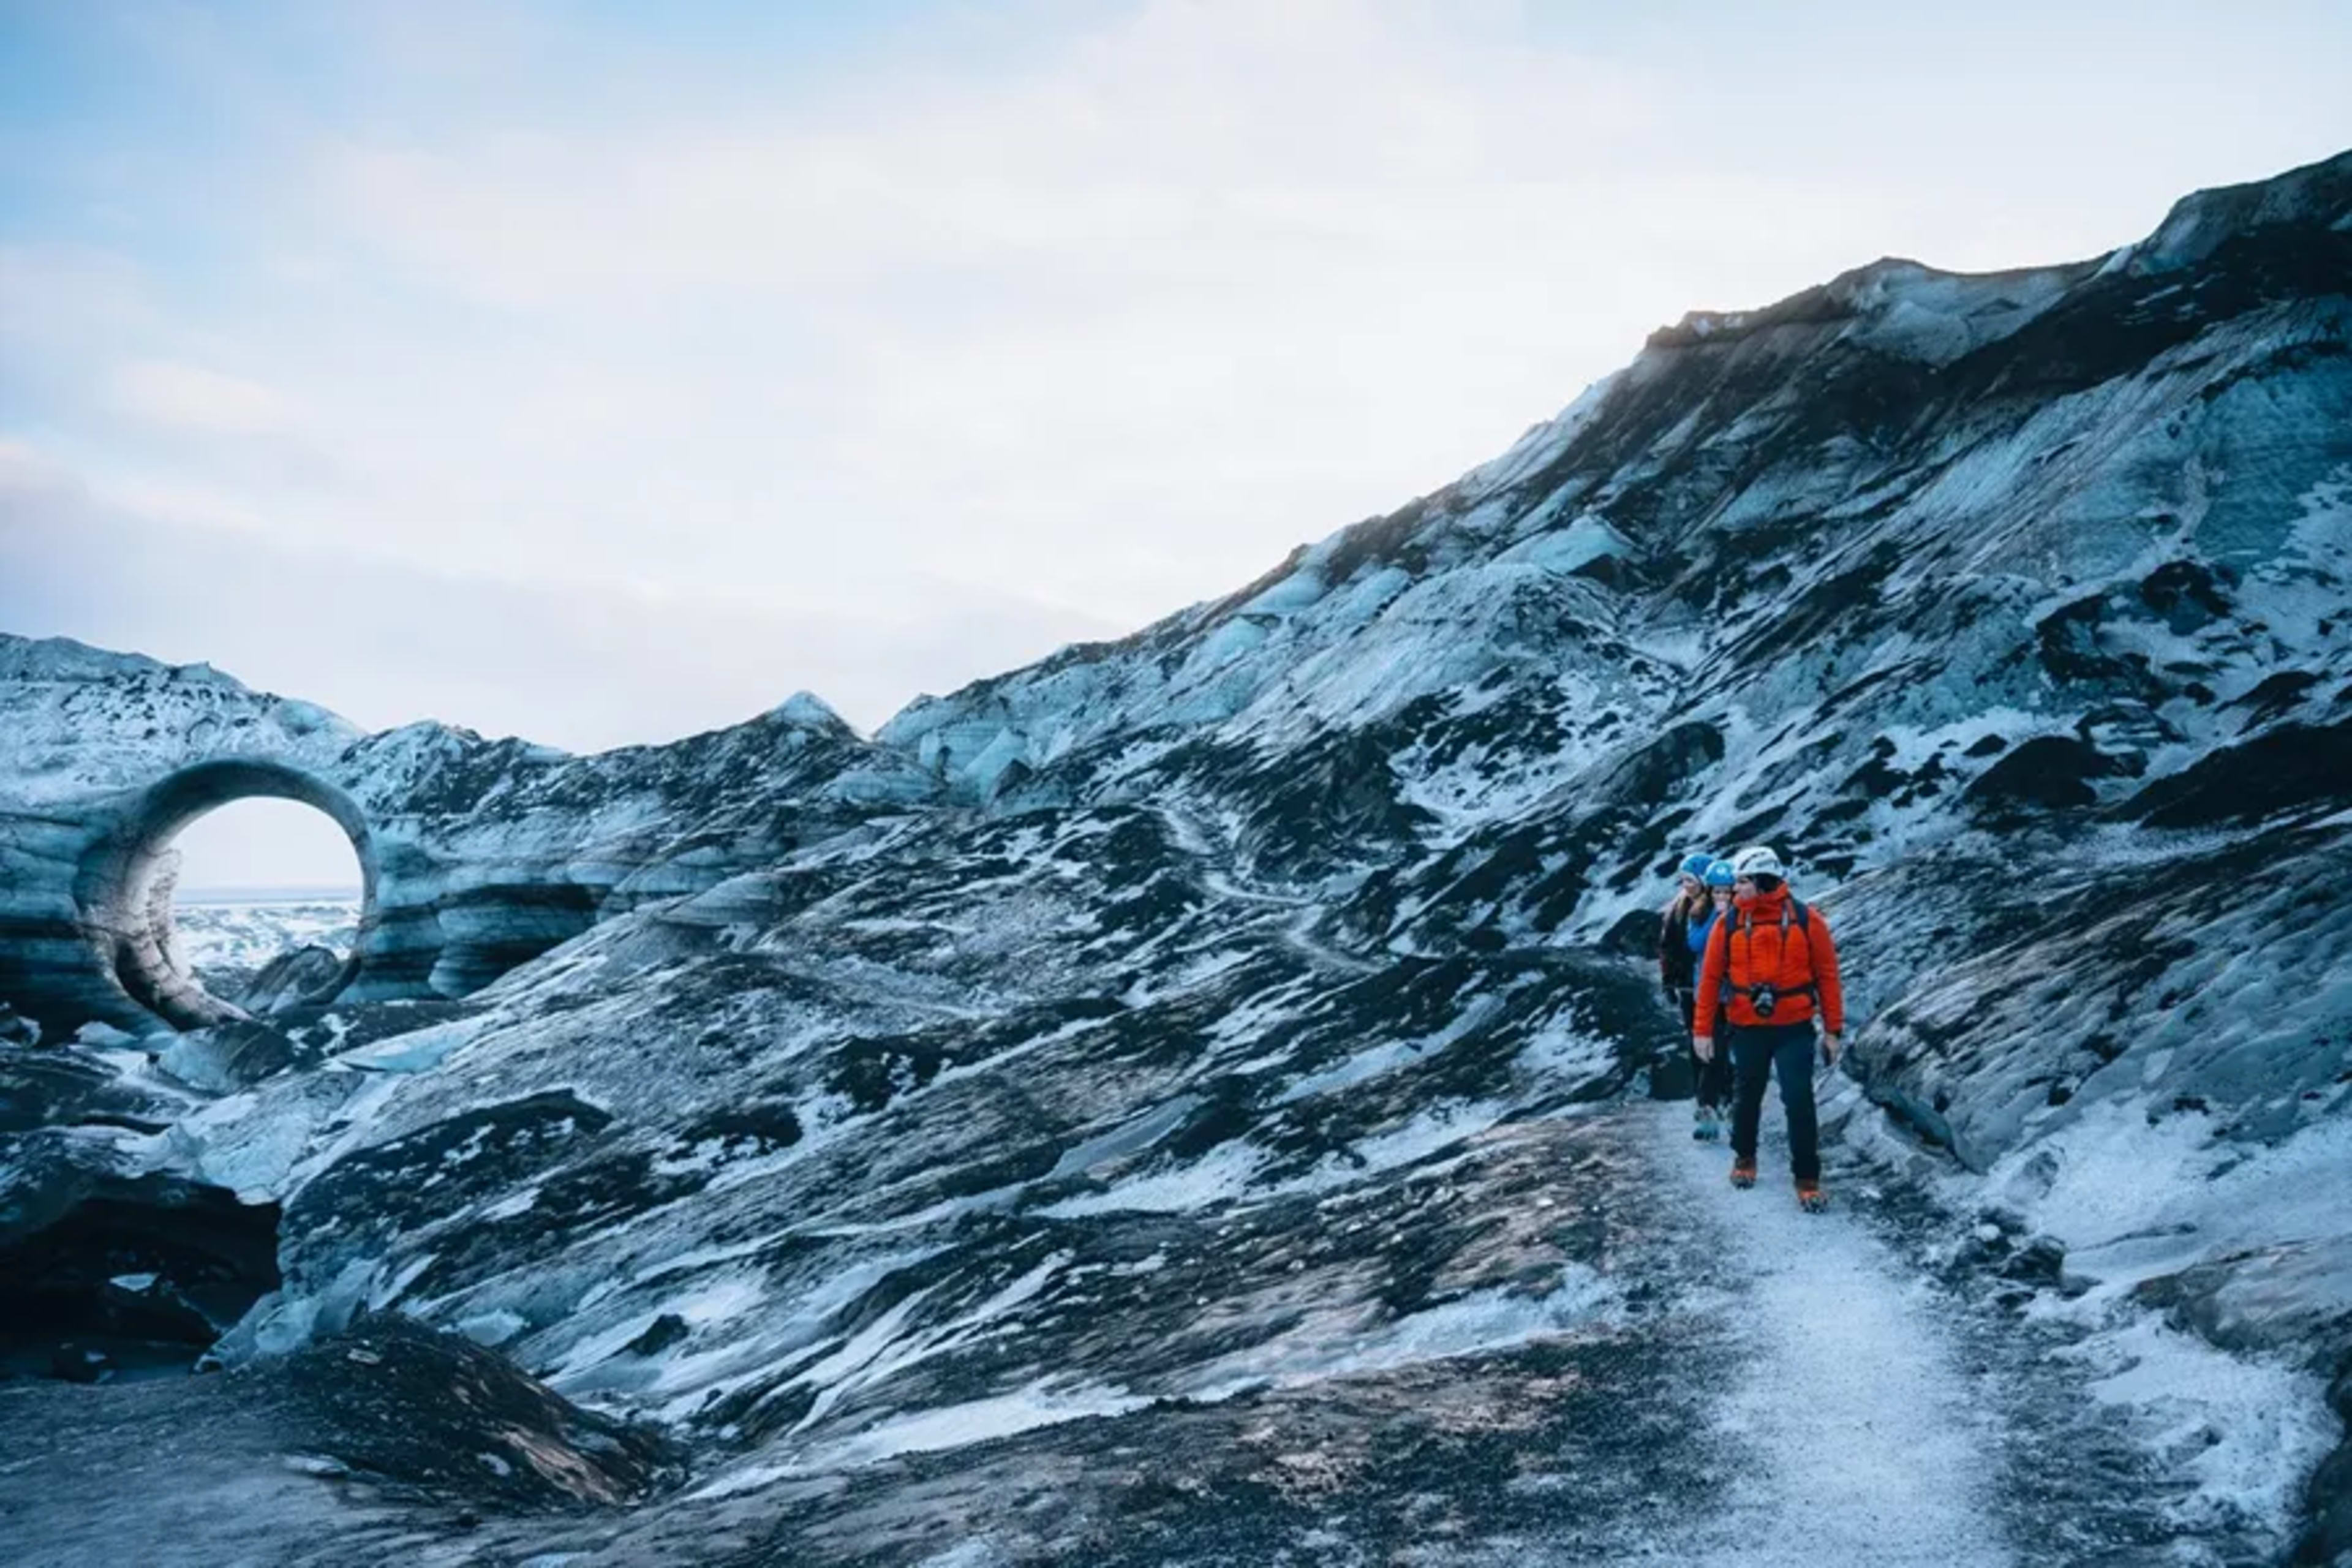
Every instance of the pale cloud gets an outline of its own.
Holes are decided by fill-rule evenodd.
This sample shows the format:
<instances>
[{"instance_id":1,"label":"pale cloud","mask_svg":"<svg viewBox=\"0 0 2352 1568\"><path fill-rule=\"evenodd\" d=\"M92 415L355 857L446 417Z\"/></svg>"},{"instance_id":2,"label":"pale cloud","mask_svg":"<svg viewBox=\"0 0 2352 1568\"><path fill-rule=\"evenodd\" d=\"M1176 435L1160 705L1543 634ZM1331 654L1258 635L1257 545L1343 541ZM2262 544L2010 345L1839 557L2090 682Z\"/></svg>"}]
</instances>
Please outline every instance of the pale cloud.
<instances>
[{"instance_id":1,"label":"pale cloud","mask_svg":"<svg viewBox=\"0 0 2352 1568\"><path fill-rule=\"evenodd\" d=\"M710 116L688 108L665 122L497 131L456 146L356 141L322 150L317 186L366 242L486 302L539 310L592 302L629 311L715 287L781 300L808 289L891 300L898 320L910 285L984 282L991 305L1066 312L1132 305L1139 289L1192 286L1253 293L1274 273L1328 269L1336 248L1425 232L1430 245L1477 238L1428 230L1501 197L1573 193L1578 166L1592 164L1655 113L1643 80L1622 68L1479 46L1426 15L1353 3L1247 7L1163 3L1144 7L1011 75L971 79L930 67L871 77L829 97Z\"/></svg>"},{"instance_id":2,"label":"pale cloud","mask_svg":"<svg viewBox=\"0 0 2352 1568\"><path fill-rule=\"evenodd\" d=\"M93 476L71 475L75 489L97 506L163 525L265 534L272 531L275 519L233 488L195 481L125 472ZM71 472L53 465L54 471Z\"/></svg>"},{"instance_id":3,"label":"pale cloud","mask_svg":"<svg viewBox=\"0 0 2352 1568\"><path fill-rule=\"evenodd\" d=\"M116 252L84 244L0 243L0 335L31 344L58 346L86 342L92 336L151 329L156 317L149 282L137 264Z\"/></svg>"},{"instance_id":4,"label":"pale cloud","mask_svg":"<svg viewBox=\"0 0 2352 1568\"><path fill-rule=\"evenodd\" d=\"M115 406L131 416L176 429L230 436L282 433L294 427L293 410L287 400L272 389L255 381L195 365L164 361L142 361L117 367L110 390Z\"/></svg>"},{"instance_id":5,"label":"pale cloud","mask_svg":"<svg viewBox=\"0 0 2352 1568\"><path fill-rule=\"evenodd\" d=\"M1147 5L1007 75L971 80L932 64L866 79L821 100L680 114L667 121L488 132L458 142L345 139L320 150L310 187L356 254L489 312L529 347L509 359L502 333L467 345L468 379L442 406L464 432L496 437L499 472L429 429L404 449L355 435L369 473L463 478L428 500L408 478L375 492L404 502L402 527L490 571L522 573L538 534L524 520L575 486L560 571L685 584L701 574L854 582L903 559L960 582L1139 621L1252 574L1290 544L1442 482L1637 348L1641 330L1676 312L1701 280L1669 258L1703 255L1724 226L1769 207L1798 244L1751 243L1747 264L1806 281L1822 254L1808 220L1823 198L1801 189L1607 172L1600 155L1655 117L1649 84L1621 68L1485 44L1424 13L1352 4L1267 8ZM637 415L623 448L583 420L582 406ZM381 392L410 373L375 362L366 382ZM549 375L548 335L581 362Z\"/></svg>"},{"instance_id":6,"label":"pale cloud","mask_svg":"<svg viewBox=\"0 0 2352 1568\"><path fill-rule=\"evenodd\" d=\"M257 687L319 702L371 729L431 717L583 751L677 737L748 719L800 689L814 689L853 723L869 731L919 692L950 690L980 671L1013 667L1074 641L1119 636L1125 626L1022 598L974 592L916 574L882 594L820 606L719 588L686 593L502 579L282 539L252 528L224 527L180 505L158 515L100 494L23 439L0 439L0 629L28 636L65 635L175 662L209 662Z\"/></svg>"},{"instance_id":7,"label":"pale cloud","mask_svg":"<svg viewBox=\"0 0 2352 1568\"><path fill-rule=\"evenodd\" d=\"M11 491L36 492L61 489L66 483L66 476L30 442L0 437L0 493Z\"/></svg>"}]
</instances>

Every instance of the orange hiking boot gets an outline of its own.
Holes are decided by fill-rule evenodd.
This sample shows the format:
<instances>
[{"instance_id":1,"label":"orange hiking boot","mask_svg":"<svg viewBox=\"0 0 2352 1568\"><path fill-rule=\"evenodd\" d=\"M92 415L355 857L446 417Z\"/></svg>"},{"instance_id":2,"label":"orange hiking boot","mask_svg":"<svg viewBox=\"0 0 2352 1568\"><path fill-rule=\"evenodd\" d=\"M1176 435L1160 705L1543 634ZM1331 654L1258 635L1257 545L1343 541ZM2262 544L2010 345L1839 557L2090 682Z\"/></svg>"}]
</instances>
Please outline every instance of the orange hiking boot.
<instances>
[{"instance_id":1,"label":"orange hiking boot","mask_svg":"<svg viewBox=\"0 0 2352 1568\"><path fill-rule=\"evenodd\" d=\"M1801 1207L1811 1214L1825 1211L1827 1205L1826 1194L1817 1180L1799 1179L1796 1183L1796 1195Z\"/></svg>"},{"instance_id":2,"label":"orange hiking boot","mask_svg":"<svg viewBox=\"0 0 2352 1568\"><path fill-rule=\"evenodd\" d=\"M1736 1187L1745 1189L1753 1187L1757 1179L1757 1163L1754 1155L1736 1156L1730 1171L1730 1182Z\"/></svg>"}]
</instances>

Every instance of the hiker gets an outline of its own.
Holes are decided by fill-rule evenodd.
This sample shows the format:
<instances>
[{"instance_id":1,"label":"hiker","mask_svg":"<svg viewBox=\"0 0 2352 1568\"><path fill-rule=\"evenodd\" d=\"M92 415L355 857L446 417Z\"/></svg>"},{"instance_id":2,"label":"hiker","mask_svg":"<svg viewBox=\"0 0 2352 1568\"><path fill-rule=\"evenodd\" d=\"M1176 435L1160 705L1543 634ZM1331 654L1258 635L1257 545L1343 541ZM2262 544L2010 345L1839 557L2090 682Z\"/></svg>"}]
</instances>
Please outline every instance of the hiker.
<instances>
[{"instance_id":1,"label":"hiker","mask_svg":"<svg viewBox=\"0 0 2352 1568\"><path fill-rule=\"evenodd\" d=\"M1717 858L1708 852L1696 851L1685 857L1677 868L1677 889L1663 912L1658 951L1662 984L1670 999L1679 1007L1684 1022L1684 1038L1692 1039L1697 1032L1694 1026L1697 959L1704 952L1704 931L1713 914L1704 879ZM1706 1066L1693 1056L1694 1081L1704 1079ZM1696 1130L1709 1120L1702 1108L1698 1112L1694 1136L1709 1136Z\"/></svg>"},{"instance_id":2,"label":"hiker","mask_svg":"<svg viewBox=\"0 0 2352 1568\"><path fill-rule=\"evenodd\" d=\"M1721 1136L1723 1115L1733 1100L1732 1056L1727 1045L1729 1032L1719 1000L1710 1027L1696 1027L1694 996L1694 1057L1696 1061L1697 1106L1694 1137L1710 1142ZM1732 912L1735 889L1735 875L1730 859L1716 858L1702 878L1709 904L1703 917L1689 922L1689 939L1695 975L1703 961L1715 925ZM1718 1047L1709 1058L1698 1058L1695 1041L1701 1034L1715 1039Z\"/></svg>"},{"instance_id":3,"label":"hiker","mask_svg":"<svg viewBox=\"0 0 2352 1568\"><path fill-rule=\"evenodd\" d=\"M1777 1075L1787 1120L1797 1197L1805 1209L1818 1211L1826 1204L1820 1180L1817 1118L1811 1092L1816 1016L1824 1029L1819 1044L1825 1065L1833 1065L1843 1046L1843 1009L1833 940L1825 919L1789 893L1784 865L1770 847L1759 845L1735 854L1733 911L1715 924L1699 972L1694 1026L1713 1031L1718 1005L1733 1029L1725 1046L1735 1073L1731 1182L1739 1188L1754 1186L1761 1108L1768 1079ZM1702 1060L1713 1060L1719 1042L1712 1033L1695 1036L1695 1048Z\"/></svg>"}]
</instances>

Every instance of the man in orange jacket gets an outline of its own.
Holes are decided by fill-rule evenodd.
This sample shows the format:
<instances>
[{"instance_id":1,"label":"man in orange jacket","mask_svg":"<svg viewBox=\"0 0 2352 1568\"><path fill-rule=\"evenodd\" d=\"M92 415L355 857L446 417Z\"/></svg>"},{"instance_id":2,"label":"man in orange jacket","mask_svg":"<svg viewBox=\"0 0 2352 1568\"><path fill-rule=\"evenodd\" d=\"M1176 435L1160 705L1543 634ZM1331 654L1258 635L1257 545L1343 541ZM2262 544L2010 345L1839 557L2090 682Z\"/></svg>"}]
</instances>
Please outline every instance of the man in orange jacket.
<instances>
[{"instance_id":1,"label":"man in orange jacket","mask_svg":"<svg viewBox=\"0 0 2352 1568\"><path fill-rule=\"evenodd\" d=\"M1826 919L1789 894L1783 863L1770 847L1759 846L1734 855L1734 915L1714 926L1700 969L1694 1026L1710 1029L1724 998L1732 1037L1727 1042L1735 1070L1731 1183L1741 1188L1753 1186L1762 1101L1769 1079L1777 1075L1787 1120L1798 1200L1810 1211L1823 1207L1811 1067L1816 1016L1826 1032L1820 1041L1824 1063L1833 1064L1843 1045L1843 1009L1834 943ZM1711 1060L1719 1043L1706 1035L1695 1035L1695 1049L1702 1061Z\"/></svg>"}]
</instances>

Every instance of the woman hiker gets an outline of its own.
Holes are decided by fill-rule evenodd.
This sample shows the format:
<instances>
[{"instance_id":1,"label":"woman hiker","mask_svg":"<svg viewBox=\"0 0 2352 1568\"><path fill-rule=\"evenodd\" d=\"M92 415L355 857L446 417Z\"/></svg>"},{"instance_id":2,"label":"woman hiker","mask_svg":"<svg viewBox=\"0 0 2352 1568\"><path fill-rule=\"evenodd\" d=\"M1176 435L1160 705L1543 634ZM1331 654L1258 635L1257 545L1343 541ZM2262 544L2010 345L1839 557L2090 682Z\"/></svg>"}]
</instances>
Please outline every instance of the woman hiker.
<instances>
[{"instance_id":1,"label":"woman hiker","mask_svg":"<svg viewBox=\"0 0 2352 1568\"><path fill-rule=\"evenodd\" d=\"M1722 1116L1733 1101L1732 1052L1727 1047L1729 1031L1719 1002L1710 1028L1694 1027L1693 1035L1707 1034L1719 1044L1710 1059L1697 1060L1697 1110L1694 1138L1712 1142L1720 1135ZM1689 928L1689 945L1692 951L1694 975L1702 962L1715 925L1728 916L1734 907L1735 876L1730 860L1718 858L1710 864L1703 879L1710 905L1703 918L1692 920ZM1696 996L1692 1012L1696 1018Z\"/></svg>"},{"instance_id":2,"label":"woman hiker","mask_svg":"<svg viewBox=\"0 0 2352 1568\"><path fill-rule=\"evenodd\" d=\"M1731 1182L1739 1188L1754 1186L1762 1100L1769 1078L1777 1076L1787 1120L1797 1197L1809 1211L1826 1205L1820 1181L1817 1117L1811 1094L1815 1017L1825 1030L1819 1043L1825 1064L1833 1064L1843 1045L1843 1008L1833 941L1826 919L1790 896L1785 883L1786 868L1771 847L1758 846L1733 856L1734 909L1728 917L1715 922L1699 971L1695 1018L1695 1052L1706 1062L1717 1056L1716 1021L1718 1005L1734 1030L1727 1046L1735 1074Z\"/></svg>"},{"instance_id":3,"label":"woman hiker","mask_svg":"<svg viewBox=\"0 0 2352 1568\"><path fill-rule=\"evenodd\" d=\"M1708 852L1697 851L1686 856L1677 869L1677 889L1663 912L1658 952L1662 984L1683 1016L1685 1040L1698 1033L1694 1025L1697 960L1705 952L1706 931L1716 916L1705 879L1717 859ZM1720 1092L1710 1094L1709 1064L1693 1057L1694 1081L1699 1086L1693 1136L1706 1141L1715 1138L1719 1131Z\"/></svg>"}]
</instances>

